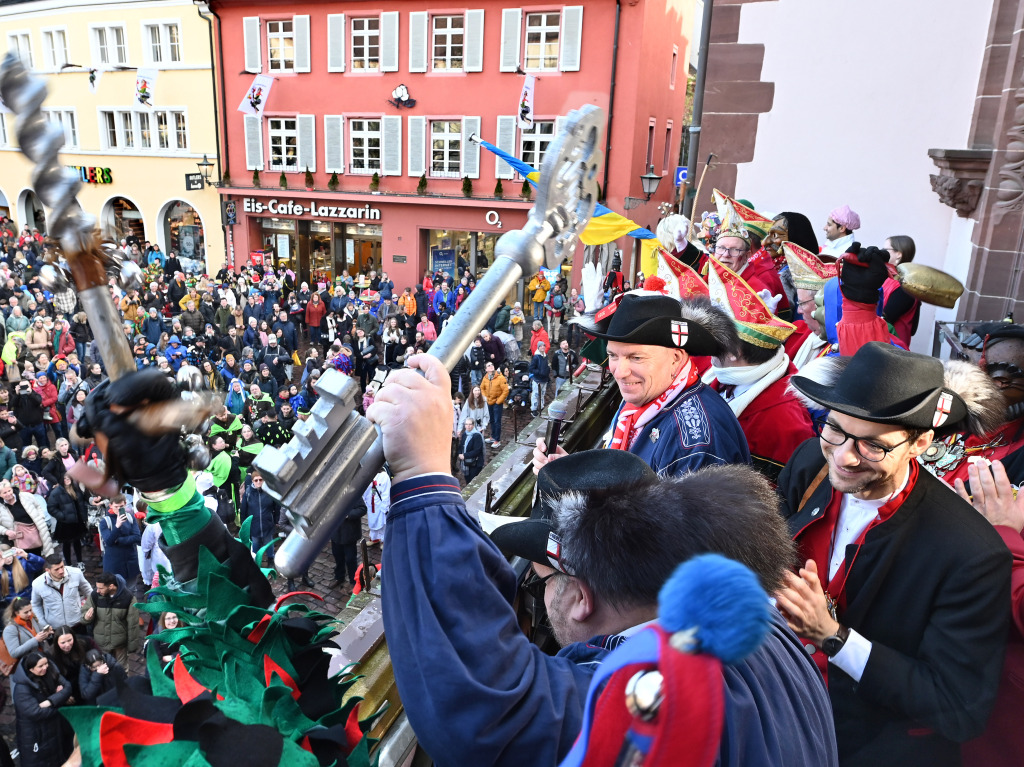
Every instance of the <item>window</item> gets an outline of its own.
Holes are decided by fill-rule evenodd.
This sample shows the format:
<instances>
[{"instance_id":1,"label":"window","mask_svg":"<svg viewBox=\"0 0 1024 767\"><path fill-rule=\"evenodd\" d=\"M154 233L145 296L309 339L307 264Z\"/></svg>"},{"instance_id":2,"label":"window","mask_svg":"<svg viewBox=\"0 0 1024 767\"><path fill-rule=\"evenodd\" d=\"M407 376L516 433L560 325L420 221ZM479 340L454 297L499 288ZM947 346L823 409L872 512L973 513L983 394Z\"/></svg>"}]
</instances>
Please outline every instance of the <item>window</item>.
<instances>
[{"instance_id":1,"label":"window","mask_svg":"<svg viewBox=\"0 0 1024 767\"><path fill-rule=\"evenodd\" d=\"M109 26L107 27L95 27L93 31L96 55L99 65L126 65L128 61L127 49L124 28L120 26Z\"/></svg>"},{"instance_id":2,"label":"window","mask_svg":"<svg viewBox=\"0 0 1024 767\"><path fill-rule=\"evenodd\" d=\"M31 69L34 67L31 48L31 40L29 32L8 33L8 48L10 52L16 54L20 59L26 68Z\"/></svg>"},{"instance_id":3,"label":"window","mask_svg":"<svg viewBox=\"0 0 1024 767\"><path fill-rule=\"evenodd\" d=\"M268 58L270 71L294 71L295 57L295 41L293 21L267 21Z\"/></svg>"},{"instance_id":4,"label":"window","mask_svg":"<svg viewBox=\"0 0 1024 767\"><path fill-rule=\"evenodd\" d=\"M135 138L134 113L129 111L120 112L124 140L123 144L126 149L134 149L136 143Z\"/></svg>"},{"instance_id":5,"label":"window","mask_svg":"<svg viewBox=\"0 0 1024 767\"><path fill-rule=\"evenodd\" d=\"M430 176L444 178L461 178L461 142L462 138L461 121L431 121L430 126L431 155Z\"/></svg>"},{"instance_id":6,"label":"window","mask_svg":"<svg viewBox=\"0 0 1024 767\"><path fill-rule=\"evenodd\" d=\"M357 18L352 20L352 70L375 71L380 69L380 18Z\"/></svg>"},{"instance_id":7,"label":"window","mask_svg":"<svg viewBox=\"0 0 1024 767\"><path fill-rule=\"evenodd\" d=\"M66 35L63 29L43 30L44 55L45 65L47 69L58 70L64 65L68 63L68 57Z\"/></svg>"},{"instance_id":8,"label":"window","mask_svg":"<svg viewBox=\"0 0 1024 767\"><path fill-rule=\"evenodd\" d=\"M101 114L101 120L106 141L106 148L111 149L119 147L117 124L114 111L103 111Z\"/></svg>"},{"instance_id":9,"label":"window","mask_svg":"<svg viewBox=\"0 0 1024 767\"><path fill-rule=\"evenodd\" d=\"M148 112L139 112L138 118L140 145L140 149L152 149L152 141L150 129L150 116Z\"/></svg>"},{"instance_id":10,"label":"window","mask_svg":"<svg viewBox=\"0 0 1024 767\"><path fill-rule=\"evenodd\" d=\"M464 41L464 16L433 16L432 54L433 60L433 69L438 70L459 70L463 69Z\"/></svg>"},{"instance_id":11,"label":"window","mask_svg":"<svg viewBox=\"0 0 1024 767\"><path fill-rule=\"evenodd\" d=\"M520 156L523 161L537 169L541 167L548 146L554 138L555 125L554 121L535 121L531 128L521 131L521 147Z\"/></svg>"},{"instance_id":12,"label":"window","mask_svg":"<svg viewBox=\"0 0 1024 767\"><path fill-rule=\"evenodd\" d=\"M653 118L649 124L648 133L645 168L649 169L653 164L656 121Z\"/></svg>"},{"instance_id":13,"label":"window","mask_svg":"<svg viewBox=\"0 0 1024 767\"><path fill-rule=\"evenodd\" d=\"M157 23L145 25L144 44L148 46L150 62L156 64L177 63L181 62L181 53L179 27L177 23Z\"/></svg>"},{"instance_id":14,"label":"window","mask_svg":"<svg viewBox=\"0 0 1024 767\"><path fill-rule=\"evenodd\" d=\"M161 111L154 114L157 124L157 129L158 147L161 149L168 149L170 146L170 137L168 129L168 120L166 112Z\"/></svg>"},{"instance_id":15,"label":"window","mask_svg":"<svg viewBox=\"0 0 1024 767\"><path fill-rule=\"evenodd\" d=\"M670 70L670 74L669 89L675 89L678 60L678 46L674 45L672 54Z\"/></svg>"},{"instance_id":16,"label":"window","mask_svg":"<svg viewBox=\"0 0 1024 767\"><path fill-rule=\"evenodd\" d=\"M349 123L350 143L350 155L351 159L350 172L355 173L366 173L379 172L381 168L381 119L351 119Z\"/></svg>"},{"instance_id":17,"label":"window","mask_svg":"<svg viewBox=\"0 0 1024 767\"><path fill-rule=\"evenodd\" d=\"M58 124L63 128L65 136L65 146L72 148L78 148L78 140L76 120L74 110L43 109L43 113L48 121Z\"/></svg>"},{"instance_id":18,"label":"window","mask_svg":"<svg viewBox=\"0 0 1024 767\"><path fill-rule=\"evenodd\" d=\"M0 147L7 147L9 144L5 119L3 114L0 114Z\"/></svg>"},{"instance_id":19,"label":"window","mask_svg":"<svg viewBox=\"0 0 1024 767\"><path fill-rule=\"evenodd\" d=\"M177 146L178 149L187 149L187 131L184 113L179 111L171 112L174 122L174 128Z\"/></svg>"},{"instance_id":20,"label":"window","mask_svg":"<svg viewBox=\"0 0 1024 767\"><path fill-rule=\"evenodd\" d=\"M298 172L298 127L296 118L271 118L268 122L268 129L270 144L270 170L289 172Z\"/></svg>"},{"instance_id":21,"label":"window","mask_svg":"<svg viewBox=\"0 0 1024 767\"><path fill-rule=\"evenodd\" d=\"M526 23L526 47L524 69L529 70L558 70L560 22L560 13L556 12L527 14Z\"/></svg>"},{"instance_id":22,"label":"window","mask_svg":"<svg viewBox=\"0 0 1024 767\"><path fill-rule=\"evenodd\" d=\"M672 143L673 125L672 121L668 121L666 128L664 153L662 167L663 171L667 171L670 170L672 157Z\"/></svg>"}]
</instances>

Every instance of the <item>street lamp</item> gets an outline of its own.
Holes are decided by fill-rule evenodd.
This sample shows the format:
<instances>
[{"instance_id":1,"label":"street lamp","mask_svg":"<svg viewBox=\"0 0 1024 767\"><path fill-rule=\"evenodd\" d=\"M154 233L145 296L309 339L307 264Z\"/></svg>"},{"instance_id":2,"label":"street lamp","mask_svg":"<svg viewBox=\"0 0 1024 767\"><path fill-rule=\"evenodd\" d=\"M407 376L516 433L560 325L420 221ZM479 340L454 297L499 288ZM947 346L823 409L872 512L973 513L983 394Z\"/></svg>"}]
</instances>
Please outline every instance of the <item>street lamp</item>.
<instances>
[{"instance_id":1,"label":"street lamp","mask_svg":"<svg viewBox=\"0 0 1024 767\"><path fill-rule=\"evenodd\" d=\"M654 173L653 165L650 165L647 173L640 176L643 191L646 196L647 202L655 194L662 179L662 176Z\"/></svg>"},{"instance_id":2,"label":"street lamp","mask_svg":"<svg viewBox=\"0 0 1024 767\"><path fill-rule=\"evenodd\" d=\"M208 157L205 153L202 161L197 163L205 184L208 185L210 181L211 171L215 164L208 160Z\"/></svg>"}]
</instances>

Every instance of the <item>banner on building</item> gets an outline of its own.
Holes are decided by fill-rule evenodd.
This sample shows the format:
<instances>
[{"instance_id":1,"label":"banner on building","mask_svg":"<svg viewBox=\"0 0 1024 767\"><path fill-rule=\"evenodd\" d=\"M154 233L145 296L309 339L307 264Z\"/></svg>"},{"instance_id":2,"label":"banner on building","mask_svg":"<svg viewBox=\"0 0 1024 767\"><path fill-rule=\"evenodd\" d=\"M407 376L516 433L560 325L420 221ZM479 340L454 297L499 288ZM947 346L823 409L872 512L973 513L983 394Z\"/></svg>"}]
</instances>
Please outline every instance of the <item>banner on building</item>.
<instances>
[{"instance_id":1,"label":"banner on building","mask_svg":"<svg viewBox=\"0 0 1024 767\"><path fill-rule=\"evenodd\" d=\"M255 116L262 116L274 79L272 76L262 75L257 75L238 108L238 111Z\"/></svg>"},{"instance_id":2,"label":"banner on building","mask_svg":"<svg viewBox=\"0 0 1024 767\"><path fill-rule=\"evenodd\" d=\"M517 123L519 128L524 129L532 128L534 121L534 107L535 77L532 75L526 75L520 98L517 116Z\"/></svg>"},{"instance_id":3,"label":"banner on building","mask_svg":"<svg viewBox=\"0 0 1024 767\"><path fill-rule=\"evenodd\" d=\"M157 69L138 69L137 74L135 88L135 101L136 105L148 109L153 108L153 98L154 86L158 73Z\"/></svg>"},{"instance_id":4,"label":"banner on building","mask_svg":"<svg viewBox=\"0 0 1024 767\"><path fill-rule=\"evenodd\" d=\"M100 79L103 73L103 69L91 68L88 71L88 83L90 92L92 95L96 95Z\"/></svg>"}]
</instances>

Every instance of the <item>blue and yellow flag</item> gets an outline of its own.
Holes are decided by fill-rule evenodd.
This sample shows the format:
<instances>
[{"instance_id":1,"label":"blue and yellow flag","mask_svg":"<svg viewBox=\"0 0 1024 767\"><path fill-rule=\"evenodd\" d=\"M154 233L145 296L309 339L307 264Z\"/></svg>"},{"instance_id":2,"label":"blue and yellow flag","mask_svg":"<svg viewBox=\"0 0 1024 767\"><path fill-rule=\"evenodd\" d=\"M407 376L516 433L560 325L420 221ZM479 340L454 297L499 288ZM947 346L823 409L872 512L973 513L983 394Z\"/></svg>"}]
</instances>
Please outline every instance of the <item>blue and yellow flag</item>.
<instances>
[{"instance_id":1,"label":"blue and yellow flag","mask_svg":"<svg viewBox=\"0 0 1024 767\"><path fill-rule=\"evenodd\" d=\"M657 253L659 242L655 234L603 205L597 203L592 217L579 238L586 245L602 245L613 241L623 236L629 236L641 241L641 269L645 275L657 274L658 264ZM505 152L494 145L481 139L479 144L503 160L532 185L536 187L540 172L521 160Z\"/></svg>"}]
</instances>

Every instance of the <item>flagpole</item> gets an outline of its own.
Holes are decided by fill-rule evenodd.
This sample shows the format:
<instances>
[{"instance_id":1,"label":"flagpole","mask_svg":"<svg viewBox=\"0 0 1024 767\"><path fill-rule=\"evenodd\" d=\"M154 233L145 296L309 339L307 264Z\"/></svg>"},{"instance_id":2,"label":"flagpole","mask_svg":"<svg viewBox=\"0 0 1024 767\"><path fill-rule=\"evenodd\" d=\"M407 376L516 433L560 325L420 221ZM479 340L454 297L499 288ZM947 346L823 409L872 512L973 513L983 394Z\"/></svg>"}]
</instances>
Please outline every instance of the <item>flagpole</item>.
<instances>
[{"instance_id":1,"label":"flagpole","mask_svg":"<svg viewBox=\"0 0 1024 767\"><path fill-rule=\"evenodd\" d=\"M715 156L714 153L710 153L707 160L704 168L702 172L696 188L694 197L692 202L695 205L700 196L700 193L706 173L711 164L712 158ZM689 240L695 236L697 228L695 222L696 218L693 214L694 207L691 207L690 223L691 227Z\"/></svg>"}]
</instances>

